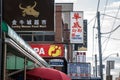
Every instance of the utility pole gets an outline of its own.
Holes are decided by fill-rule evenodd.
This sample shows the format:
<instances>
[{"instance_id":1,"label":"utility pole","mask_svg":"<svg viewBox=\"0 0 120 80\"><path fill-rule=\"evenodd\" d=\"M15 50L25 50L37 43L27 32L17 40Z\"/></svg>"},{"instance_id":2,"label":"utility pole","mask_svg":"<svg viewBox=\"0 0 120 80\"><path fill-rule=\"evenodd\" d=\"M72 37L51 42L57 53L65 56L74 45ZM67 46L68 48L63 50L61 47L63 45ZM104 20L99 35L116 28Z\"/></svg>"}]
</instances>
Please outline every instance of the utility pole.
<instances>
[{"instance_id":1,"label":"utility pole","mask_svg":"<svg viewBox=\"0 0 120 80\"><path fill-rule=\"evenodd\" d=\"M99 53L99 61L100 71L99 69L100 73L101 80L103 80L103 71L102 58L102 52L101 48L102 50L101 41L101 34L100 21L100 12L98 10L97 14L97 18L98 30L98 41Z\"/></svg>"},{"instance_id":2,"label":"utility pole","mask_svg":"<svg viewBox=\"0 0 120 80\"><path fill-rule=\"evenodd\" d=\"M96 73L95 71L95 77L97 77L97 54L95 54L95 69Z\"/></svg>"}]
</instances>

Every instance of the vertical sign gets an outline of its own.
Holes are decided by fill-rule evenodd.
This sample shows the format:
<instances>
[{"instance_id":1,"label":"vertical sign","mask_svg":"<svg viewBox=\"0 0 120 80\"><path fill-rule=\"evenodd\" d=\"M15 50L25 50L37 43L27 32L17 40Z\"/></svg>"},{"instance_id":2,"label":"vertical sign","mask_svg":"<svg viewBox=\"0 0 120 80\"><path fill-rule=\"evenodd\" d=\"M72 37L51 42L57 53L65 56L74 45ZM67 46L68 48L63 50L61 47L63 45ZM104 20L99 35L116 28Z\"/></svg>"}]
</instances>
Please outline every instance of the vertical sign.
<instances>
[{"instance_id":1,"label":"vertical sign","mask_svg":"<svg viewBox=\"0 0 120 80\"><path fill-rule=\"evenodd\" d=\"M71 12L70 17L70 42L73 43L83 43L83 12L81 11L82 12L78 11L80 12L76 11L75 12Z\"/></svg>"}]
</instances>

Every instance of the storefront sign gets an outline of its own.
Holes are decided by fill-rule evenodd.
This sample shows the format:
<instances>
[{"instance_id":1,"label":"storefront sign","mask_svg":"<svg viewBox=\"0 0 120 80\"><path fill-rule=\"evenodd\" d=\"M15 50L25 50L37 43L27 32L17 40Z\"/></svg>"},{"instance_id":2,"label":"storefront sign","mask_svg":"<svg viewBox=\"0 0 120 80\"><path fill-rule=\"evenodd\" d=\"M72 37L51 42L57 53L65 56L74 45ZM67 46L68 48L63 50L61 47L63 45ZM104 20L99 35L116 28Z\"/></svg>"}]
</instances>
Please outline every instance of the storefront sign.
<instances>
[{"instance_id":1,"label":"storefront sign","mask_svg":"<svg viewBox=\"0 0 120 80\"><path fill-rule=\"evenodd\" d=\"M49 62L50 66L63 66L64 65L64 61L61 59L51 59Z\"/></svg>"},{"instance_id":2,"label":"storefront sign","mask_svg":"<svg viewBox=\"0 0 120 80\"><path fill-rule=\"evenodd\" d=\"M70 19L70 28L71 26L70 31L70 42L73 43L83 43L83 12L79 12L75 11L77 12L71 12Z\"/></svg>"},{"instance_id":3,"label":"storefront sign","mask_svg":"<svg viewBox=\"0 0 120 80\"><path fill-rule=\"evenodd\" d=\"M73 62L86 62L86 52L84 51L73 51Z\"/></svg>"},{"instance_id":4,"label":"storefront sign","mask_svg":"<svg viewBox=\"0 0 120 80\"><path fill-rule=\"evenodd\" d=\"M3 20L7 22L7 24L8 24L16 31L54 31L54 0L34 0L36 1L32 0L10 0L12 1L8 0L4 0L3 3L4 4L3 9L4 17L3 15Z\"/></svg>"},{"instance_id":5,"label":"storefront sign","mask_svg":"<svg viewBox=\"0 0 120 80\"><path fill-rule=\"evenodd\" d=\"M86 79L91 78L91 64L89 63L68 63L68 76L72 79Z\"/></svg>"},{"instance_id":6,"label":"storefront sign","mask_svg":"<svg viewBox=\"0 0 120 80\"><path fill-rule=\"evenodd\" d=\"M64 55L64 48L63 44L30 44L31 46L40 56L45 57L63 57Z\"/></svg>"}]
</instances>

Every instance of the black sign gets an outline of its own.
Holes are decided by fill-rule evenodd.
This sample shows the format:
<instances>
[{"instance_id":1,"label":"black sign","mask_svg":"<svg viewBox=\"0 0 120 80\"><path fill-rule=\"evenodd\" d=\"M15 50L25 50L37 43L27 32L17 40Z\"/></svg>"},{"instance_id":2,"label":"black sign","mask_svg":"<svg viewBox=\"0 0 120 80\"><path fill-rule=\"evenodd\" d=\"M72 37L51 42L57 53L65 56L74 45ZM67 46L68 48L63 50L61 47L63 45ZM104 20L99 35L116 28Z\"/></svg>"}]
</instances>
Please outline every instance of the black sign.
<instances>
[{"instance_id":1,"label":"black sign","mask_svg":"<svg viewBox=\"0 0 120 80\"><path fill-rule=\"evenodd\" d=\"M3 8L3 15L4 13L3 17L4 21L8 23L14 30L21 31L26 31L30 30L31 31L37 30L38 31L54 31L54 0L4 0L3 3L4 3Z\"/></svg>"},{"instance_id":2,"label":"black sign","mask_svg":"<svg viewBox=\"0 0 120 80\"><path fill-rule=\"evenodd\" d=\"M83 35L84 39L82 40L84 40L83 44L75 44L75 50L78 50L78 46L80 49L80 47L84 47L87 48L87 20L85 20L83 21L84 25L83 29L84 31L84 37Z\"/></svg>"}]
</instances>

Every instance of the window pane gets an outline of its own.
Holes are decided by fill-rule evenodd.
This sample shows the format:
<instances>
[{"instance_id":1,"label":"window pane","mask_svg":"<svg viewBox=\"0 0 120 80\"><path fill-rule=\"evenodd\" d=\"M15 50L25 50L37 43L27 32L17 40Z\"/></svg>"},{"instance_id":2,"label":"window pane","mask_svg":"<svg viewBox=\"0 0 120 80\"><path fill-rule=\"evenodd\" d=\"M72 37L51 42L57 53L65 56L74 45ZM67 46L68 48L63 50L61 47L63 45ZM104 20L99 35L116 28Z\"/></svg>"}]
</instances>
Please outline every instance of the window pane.
<instances>
[{"instance_id":1,"label":"window pane","mask_svg":"<svg viewBox=\"0 0 120 80\"><path fill-rule=\"evenodd\" d=\"M45 35L45 41L54 41L54 35Z\"/></svg>"},{"instance_id":2,"label":"window pane","mask_svg":"<svg viewBox=\"0 0 120 80\"><path fill-rule=\"evenodd\" d=\"M32 35L22 35L22 38L26 41L32 41Z\"/></svg>"},{"instance_id":3,"label":"window pane","mask_svg":"<svg viewBox=\"0 0 120 80\"><path fill-rule=\"evenodd\" d=\"M43 41L44 40L43 35L38 35L34 36L34 41Z\"/></svg>"}]
</instances>

